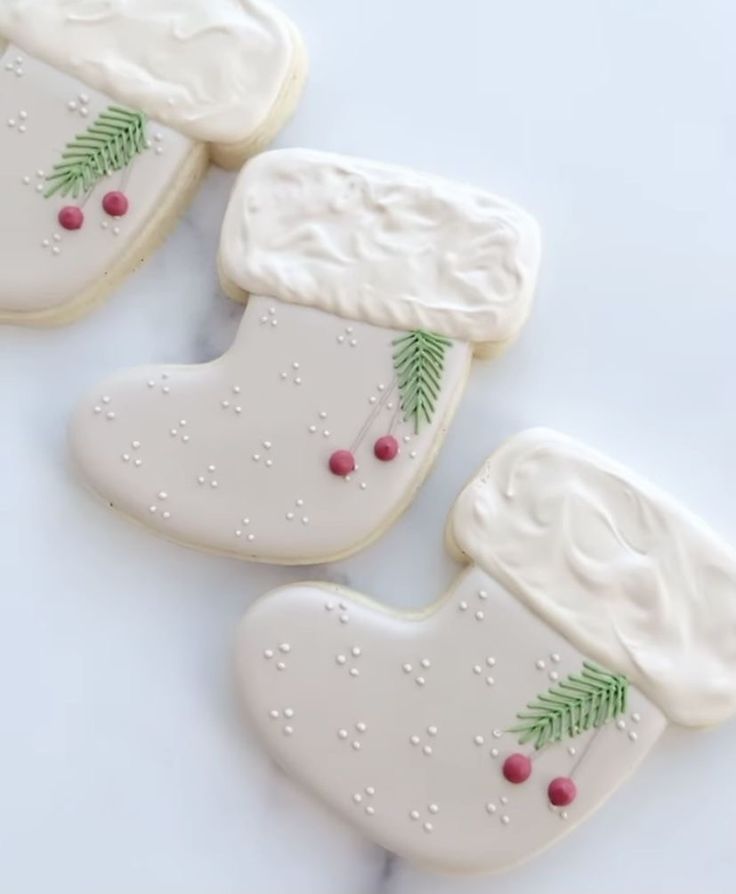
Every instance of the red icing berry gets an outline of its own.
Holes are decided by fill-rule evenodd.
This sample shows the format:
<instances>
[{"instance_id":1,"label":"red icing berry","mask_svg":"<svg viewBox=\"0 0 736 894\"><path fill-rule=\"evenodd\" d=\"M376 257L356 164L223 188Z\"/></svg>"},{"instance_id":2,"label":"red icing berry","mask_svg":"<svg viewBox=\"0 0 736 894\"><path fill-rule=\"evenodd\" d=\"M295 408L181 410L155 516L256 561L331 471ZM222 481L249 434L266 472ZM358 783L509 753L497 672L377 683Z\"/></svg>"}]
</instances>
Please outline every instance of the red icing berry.
<instances>
[{"instance_id":1,"label":"red icing berry","mask_svg":"<svg viewBox=\"0 0 736 894\"><path fill-rule=\"evenodd\" d=\"M62 228L69 230L77 230L82 227L84 220L84 215L82 209L77 206L70 205L62 208L59 212L58 217L58 221Z\"/></svg>"},{"instance_id":2,"label":"red icing berry","mask_svg":"<svg viewBox=\"0 0 736 894\"><path fill-rule=\"evenodd\" d=\"M396 439L391 434L378 438L374 445L374 454L379 460L385 462L393 460L397 456L399 449L399 445Z\"/></svg>"},{"instance_id":3,"label":"red icing berry","mask_svg":"<svg viewBox=\"0 0 736 894\"><path fill-rule=\"evenodd\" d=\"M573 780L567 777L557 777L551 781L548 787L548 793L549 801L555 806L566 806L570 804L575 800L577 793L577 788Z\"/></svg>"},{"instance_id":4,"label":"red icing berry","mask_svg":"<svg viewBox=\"0 0 736 894\"><path fill-rule=\"evenodd\" d=\"M129 204L127 197L121 191L111 191L104 196L102 202L102 207L107 214L114 217L119 217L123 216L128 212Z\"/></svg>"},{"instance_id":5,"label":"red icing berry","mask_svg":"<svg viewBox=\"0 0 736 894\"><path fill-rule=\"evenodd\" d=\"M529 757L520 753L514 753L505 759L502 769L503 774L506 780L514 784L519 784L525 782L531 774L532 770L532 763Z\"/></svg>"},{"instance_id":6,"label":"red icing berry","mask_svg":"<svg viewBox=\"0 0 736 894\"><path fill-rule=\"evenodd\" d=\"M349 450L338 450L332 454L329 460L329 467L331 472L336 476L345 477L354 471L356 465L354 456Z\"/></svg>"}]
</instances>

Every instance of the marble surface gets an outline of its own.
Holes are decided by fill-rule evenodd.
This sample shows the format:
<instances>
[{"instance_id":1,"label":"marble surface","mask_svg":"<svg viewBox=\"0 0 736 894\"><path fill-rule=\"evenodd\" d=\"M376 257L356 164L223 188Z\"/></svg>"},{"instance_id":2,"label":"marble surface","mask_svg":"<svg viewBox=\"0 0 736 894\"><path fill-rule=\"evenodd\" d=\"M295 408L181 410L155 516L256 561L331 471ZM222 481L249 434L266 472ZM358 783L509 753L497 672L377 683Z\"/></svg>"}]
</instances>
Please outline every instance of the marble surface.
<instances>
[{"instance_id":1,"label":"marble surface","mask_svg":"<svg viewBox=\"0 0 736 894\"><path fill-rule=\"evenodd\" d=\"M517 345L498 361L478 365L438 464L411 511L365 554L329 567L279 569L199 554L161 541L110 512L85 491L67 459L65 423L78 396L94 381L120 367L152 361L199 362L216 356L231 342L242 310L222 296L213 268L217 232L233 176L213 170L174 237L100 311L65 330L0 329L0 600L0 889L15 892L200 892L451 894L578 891L732 890L736 722L702 733L672 729L635 777L587 825L528 865L498 878L454 878L433 874L386 855L321 807L272 766L240 713L232 670L233 625L259 593L284 582L316 577L349 584L395 606L421 606L434 599L458 571L441 547L442 528L453 497L491 449L505 436L530 425L551 425L592 443L672 491L732 540L736 538L736 504L731 474L736 437L731 387L736 373L736 265L733 248L733 209L736 205L733 35L736 13L727 0L676 0L491 4L483 0L457 0L450 6L413 0L283 0L310 44L314 70L302 108L278 145L306 145L422 167L499 191L533 210L544 226L545 260L536 311Z\"/></svg>"}]
</instances>

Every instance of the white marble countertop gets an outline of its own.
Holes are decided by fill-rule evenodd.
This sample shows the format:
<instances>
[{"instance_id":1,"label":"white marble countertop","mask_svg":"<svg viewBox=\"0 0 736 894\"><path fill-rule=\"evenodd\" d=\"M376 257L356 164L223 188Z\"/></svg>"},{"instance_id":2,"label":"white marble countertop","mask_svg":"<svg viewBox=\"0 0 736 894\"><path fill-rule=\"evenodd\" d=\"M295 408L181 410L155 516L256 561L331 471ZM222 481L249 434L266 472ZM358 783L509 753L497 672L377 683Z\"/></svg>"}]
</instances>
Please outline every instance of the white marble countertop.
<instances>
[{"instance_id":1,"label":"white marble countertop","mask_svg":"<svg viewBox=\"0 0 736 894\"><path fill-rule=\"evenodd\" d=\"M736 813L736 721L706 733L671 730L640 771L598 814L558 846L515 872L496 878L449 878L415 868L366 842L286 779L270 763L239 713L231 664L234 624L256 596L277 584L306 577L343 581L393 606L421 606L435 599L457 572L440 541L446 512L463 482L503 437L529 425L546 424L585 439L671 491L736 541L736 492L731 479L736 442L733 388L736 377L736 262L734 252L736 118L733 109L735 11L727 0L610 3L458 0L448 5L417 0L284 0L312 49L312 77L302 108L278 145L307 145L414 165L491 188L524 204L542 220L546 254L536 310L520 342L499 361L478 365L437 467L411 510L379 543L347 562L312 569L256 567L167 544L110 512L84 490L67 461L64 425L77 398L93 381L118 368L149 361L195 362L215 357L230 343L242 311L221 295L214 269L215 244L232 176L213 170L175 235L103 308L70 328L48 331L0 330L0 597L3 609L0 643L0 889L15 892L197 892L459 894L530 891L732 891Z\"/></svg>"}]
</instances>

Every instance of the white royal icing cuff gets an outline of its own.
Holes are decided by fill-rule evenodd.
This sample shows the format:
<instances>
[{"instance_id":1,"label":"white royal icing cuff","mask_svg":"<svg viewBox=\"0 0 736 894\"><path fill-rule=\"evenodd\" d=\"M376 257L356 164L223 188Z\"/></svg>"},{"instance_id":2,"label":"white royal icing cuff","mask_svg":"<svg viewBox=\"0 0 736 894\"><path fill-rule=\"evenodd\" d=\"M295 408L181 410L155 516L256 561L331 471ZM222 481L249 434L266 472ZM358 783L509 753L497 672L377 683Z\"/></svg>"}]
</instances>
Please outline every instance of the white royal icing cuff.
<instances>
[{"instance_id":1,"label":"white royal icing cuff","mask_svg":"<svg viewBox=\"0 0 736 894\"><path fill-rule=\"evenodd\" d=\"M220 262L224 277L249 293L270 295L285 301L318 307L335 314L389 328L423 329L471 342L500 342L513 338L524 322L531 306L540 256L538 224L526 212L503 199L463 184L380 163L307 150L285 150L265 153L249 162L240 175L226 213L221 237Z\"/></svg>"},{"instance_id":2,"label":"white royal icing cuff","mask_svg":"<svg viewBox=\"0 0 736 894\"><path fill-rule=\"evenodd\" d=\"M492 456L459 497L450 516L448 534L463 553L511 589L527 605L576 645L607 667L623 673L661 707L673 722L694 727L720 722L736 710L736 554L705 525L664 494L598 453L553 431L529 430L509 440Z\"/></svg>"},{"instance_id":3,"label":"white royal icing cuff","mask_svg":"<svg viewBox=\"0 0 736 894\"><path fill-rule=\"evenodd\" d=\"M2 0L0 7L0 34L36 57L116 99L197 140L228 145L247 140L268 117L290 77L295 49L296 31L286 17L260 0L61 0Z\"/></svg>"}]
</instances>

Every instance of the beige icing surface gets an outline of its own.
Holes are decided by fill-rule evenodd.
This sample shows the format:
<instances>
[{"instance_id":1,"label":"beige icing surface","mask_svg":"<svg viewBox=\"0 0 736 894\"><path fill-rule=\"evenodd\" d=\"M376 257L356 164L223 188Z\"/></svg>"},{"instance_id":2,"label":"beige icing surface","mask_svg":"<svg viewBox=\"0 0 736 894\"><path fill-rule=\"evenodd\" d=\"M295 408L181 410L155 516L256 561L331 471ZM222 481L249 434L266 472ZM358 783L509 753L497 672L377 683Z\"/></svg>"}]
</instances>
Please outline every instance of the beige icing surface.
<instances>
[{"instance_id":1,"label":"beige icing surface","mask_svg":"<svg viewBox=\"0 0 736 894\"><path fill-rule=\"evenodd\" d=\"M249 293L274 295L281 300L318 307L352 319L395 328L422 328L473 343L504 342L516 335L529 313L539 264L540 242L538 226L529 214L506 200L474 188L437 177L376 162L300 149L267 152L249 162L239 177L221 229L220 263L225 277Z\"/></svg>"},{"instance_id":2,"label":"beige icing surface","mask_svg":"<svg viewBox=\"0 0 736 894\"><path fill-rule=\"evenodd\" d=\"M146 129L152 146L134 160L130 169L102 179L83 206L85 220L83 228L74 232L61 229L56 216L64 205L82 203L69 197L44 198L45 177L59 160L66 143L88 127L113 101L108 97L34 59L10 44L0 54L0 186L5 209L0 219L0 310L19 314L59 309L105 277L159 206L177 186L177 175L195 147L187 137L151 121ZM110 218L100 204L106 191L122 189L130 200L130 210L123 218Z\"/></svg>"},{"instance_id":3,"label":"beige icing surface","mask_svg":"<svg viewBox=\"0 0 736 894\"><path fill-rule=\"evenodd\" d=\"M290 74L295 50L295 30L287 18L262 0L59 0L4 0L0 8L0 33L41 59L70 74L92 87L142 111L196 140L228 144L247 140L268 117Z\"/></svg>"},{"instance_id":4,"label":"beige icing surface","mask_svg":"<svg viewBox=\"0 0 736 894\"><path fill-rule=\"evenodd\" d=\"M520 786L507 782L500 771L505 757L516 751L528 753L507 730L526 703L568 674L579 672L584 655L479 569L474 567L459 578L451 592L424 615L399 616L354 594L317 584L300 584L281 589L257 602L242 622L238 643L238 673L249 715L273 756L285 769L370 838L403 857L444 870L462 872L497 871L513 865L554 842L591 814L642 760L667 725L663 714L640 692L631 686L627 711L618 721L546 748L535 757L531 777ZM558 776L573 777L579 792L568 808L551 808L545 793L550 780Z\"/></svg>"},{"instance_id":5,"label":"beige icing surface","mask_svg":"<svg viewBox=\"0 0 736 894\"><path fill-rule=\"evenodd\" d=\"M442 386L433 421L418 434L400 415L392 361L394 339L404 334L268 298L252 296L233 347L219 361L197 366L153 366L123 372L100 384L80 405L71 424L72 452L90 485L116 508L167 537L195 546L259 561L314 562L351 552L375 537L406 506L423 479L442 440L464 386L471 355L470 345L458 341L447 350ZM333 451L351 448L363 428L365 439L353 450L359 469L347 479L336 477L327 467ZM373 454L374 440L392 430L400 445L400 453L392 462L379 462Z\"/></svg>"},{"instance_id":6,"label":"beige icing surface","mask_svg":"<svg viewBox=\"0 0 736 894\"><path fill-rule=\"evenodd\" d=\"M451 514L448 535L464 554L512 589L533 610L602 663L627 675L675 722L695 726L718 723L736 711L736 553L698 519L651 485L595 451L555 432L540 429L521 433L498 449L461 494Z\"/></svg>"}]
</instances>

